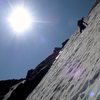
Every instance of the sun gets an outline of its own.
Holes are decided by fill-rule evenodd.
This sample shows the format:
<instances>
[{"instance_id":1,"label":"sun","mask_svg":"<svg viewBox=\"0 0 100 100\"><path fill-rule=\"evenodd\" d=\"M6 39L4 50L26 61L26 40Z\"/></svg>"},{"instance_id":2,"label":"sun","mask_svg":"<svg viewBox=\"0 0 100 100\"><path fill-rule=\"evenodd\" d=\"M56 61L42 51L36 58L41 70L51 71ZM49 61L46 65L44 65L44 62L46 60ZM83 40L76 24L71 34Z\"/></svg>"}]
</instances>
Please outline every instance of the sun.
<instances>
[{"instance_id":1,"label":"sun","mask_svg":"<svg viewBox=\"0 0 100 100\"><path fill-rule=\"evenodd\" d=\"M29 12L24 8L22 7L18 7L14 9L10 15L8 19L9 22L11 26L16 33L21 33L28 29L30 26L32 22L32 19Z\"/></svg>"}]
</instances>

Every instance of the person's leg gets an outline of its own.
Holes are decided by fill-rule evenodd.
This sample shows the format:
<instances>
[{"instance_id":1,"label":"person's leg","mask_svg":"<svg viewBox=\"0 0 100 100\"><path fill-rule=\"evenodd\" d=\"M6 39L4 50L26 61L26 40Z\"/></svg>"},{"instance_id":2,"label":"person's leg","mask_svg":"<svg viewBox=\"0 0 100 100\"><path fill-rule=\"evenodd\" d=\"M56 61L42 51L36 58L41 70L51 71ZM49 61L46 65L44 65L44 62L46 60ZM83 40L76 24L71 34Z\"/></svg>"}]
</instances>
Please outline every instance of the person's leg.
<instances>
[{"instance_id":1,"label":"person's leg","mask_svg":"<svg viewBox=\"0 0 100 100\"><path fill-rule=\"evenodd\" d=\"M87 27L85 25L82 25L82 30L83 30Z\"/></svg>"},{"instance_id":2,"label":"person's leg","mask_svg":"<svg viewBox=\"0 0 100 100\"><path fill-rule=\"evenodd\" d=\"M80 25L80 33L82 33L82 27Z\"/></svg>"}]
</instances>

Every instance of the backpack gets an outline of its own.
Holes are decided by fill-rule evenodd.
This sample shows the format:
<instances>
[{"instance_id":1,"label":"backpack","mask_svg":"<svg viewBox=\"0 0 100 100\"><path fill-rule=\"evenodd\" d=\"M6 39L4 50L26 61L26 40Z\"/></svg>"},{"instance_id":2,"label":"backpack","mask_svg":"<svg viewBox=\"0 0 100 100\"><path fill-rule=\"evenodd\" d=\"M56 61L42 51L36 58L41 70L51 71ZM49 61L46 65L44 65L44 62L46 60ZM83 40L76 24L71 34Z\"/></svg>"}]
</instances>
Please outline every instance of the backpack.
<instances>
[{"instance_id":1,"label":"backpack","mask_svg":"<svg viewBox=\"0 0 100 100\"><path fill-rule=\"evenodd\" d=\"M77 23L78 26L81 26L82 25L82 21L80 19Z\"/></svg>"}]
</instances>

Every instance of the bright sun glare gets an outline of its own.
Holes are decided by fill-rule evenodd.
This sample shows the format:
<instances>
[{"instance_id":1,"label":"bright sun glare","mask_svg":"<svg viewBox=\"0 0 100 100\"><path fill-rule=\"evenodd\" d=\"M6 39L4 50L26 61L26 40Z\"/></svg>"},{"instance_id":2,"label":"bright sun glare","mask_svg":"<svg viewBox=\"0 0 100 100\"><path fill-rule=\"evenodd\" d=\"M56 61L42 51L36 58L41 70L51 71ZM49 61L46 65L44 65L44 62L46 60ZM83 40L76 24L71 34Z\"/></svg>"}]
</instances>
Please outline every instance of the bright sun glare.
<instances>
[{"instance_id":1,"label":"bright sun glare","mask_svg":"<svg viewBox=\"0 0 100 100\"><path fill-rule=\"evenodd\" d=\"M15 31L18 33L22 33L24 31L29 28L32 22L32 21L31 17L29 13L26 9L22 7L17 7L19 8L14 9L9 18L8 19L11 25L11 26L14 30Z\"/></svg>"}]
</instances>

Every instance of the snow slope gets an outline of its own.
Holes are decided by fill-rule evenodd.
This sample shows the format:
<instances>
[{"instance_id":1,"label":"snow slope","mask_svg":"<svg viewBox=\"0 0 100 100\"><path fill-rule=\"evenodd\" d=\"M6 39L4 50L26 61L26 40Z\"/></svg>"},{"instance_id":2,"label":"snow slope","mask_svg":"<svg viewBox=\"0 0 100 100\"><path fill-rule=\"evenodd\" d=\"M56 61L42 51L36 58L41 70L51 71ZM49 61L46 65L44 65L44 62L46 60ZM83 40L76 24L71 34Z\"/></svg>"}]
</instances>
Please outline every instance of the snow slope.
<instances>
[{"instance_id":1,"label":"snow slope","mask_svg":"<svg viewBox=\"0 0 100 100\"><path fill-rule=\"evenodd\" d=\"M77 30L64 47L57 57L50 70L49 71L40 83L27 98L26 100L100 100L100 2L91 12L86 19L88 23L88 27L80 34L78 31L80 30Z\"/></svg>"}]
</instances>

